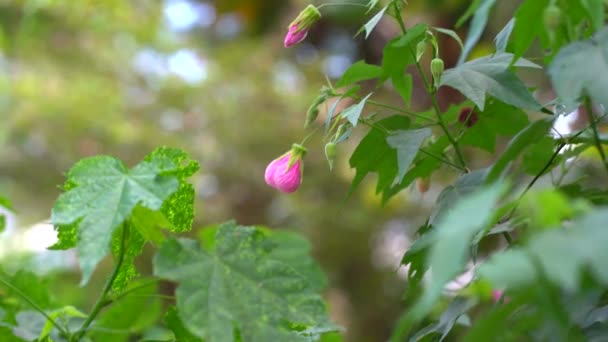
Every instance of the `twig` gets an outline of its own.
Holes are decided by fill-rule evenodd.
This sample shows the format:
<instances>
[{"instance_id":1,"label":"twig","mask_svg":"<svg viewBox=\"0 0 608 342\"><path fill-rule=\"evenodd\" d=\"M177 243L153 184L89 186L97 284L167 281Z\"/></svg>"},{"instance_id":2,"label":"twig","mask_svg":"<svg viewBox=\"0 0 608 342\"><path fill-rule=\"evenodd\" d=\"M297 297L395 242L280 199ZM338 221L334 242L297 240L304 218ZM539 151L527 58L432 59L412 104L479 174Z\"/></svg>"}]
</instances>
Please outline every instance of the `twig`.
<instances>
[{"instance_id":1,"label":"twig","mask_svg":"<svg viewBox=\"0 0 608 342\"><path fill-rule=\"evenodd\" d=\"M595 146L599 153L601 157L604 167L608 173L608 162L604 151L602 145L599 135L596 122L593 115L591 101L589 96L585 96L584 105L585 103L585 110L593 132Z\"/></svg>"}]
</instances>

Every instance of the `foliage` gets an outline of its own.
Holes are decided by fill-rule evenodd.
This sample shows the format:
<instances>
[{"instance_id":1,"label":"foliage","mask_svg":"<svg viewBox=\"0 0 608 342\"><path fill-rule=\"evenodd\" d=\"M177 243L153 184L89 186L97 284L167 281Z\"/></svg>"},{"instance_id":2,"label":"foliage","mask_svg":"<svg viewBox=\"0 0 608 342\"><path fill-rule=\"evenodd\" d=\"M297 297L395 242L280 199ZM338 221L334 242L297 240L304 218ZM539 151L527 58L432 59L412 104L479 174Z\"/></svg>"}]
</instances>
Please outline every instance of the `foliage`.
<instances>
[{"instance_id":1,"label":"foliage","mask_svg":"<svg viewBox=\"0 0 608 342\"><path fill-rule=\"evenodd\" d=\"M403 300L408 306L394 325L392 341L462 338L467 341L520 340L599 340L608 334L606 299L608 284L608 243L605 181L608 169L601 126L608 100L605 94L608 47L608 29L605 25L605 2L597 0L524 0L495 39L496 52L470 60L469 55L480 39L496 0L474 0L456 25L471 21L464 44L456 31L420 23L407 28L403 15L408 4L401 0L369 1L370 19L361 27L366 39L374 39L373 31L384 18L392 17L401 32L385 44L379 65L359 61L353 64L334 85L327 84L308 111L316 116L322 103L335 98L324 119L324 143L333 147L352 140L354 130L366 130L348 161L354 172L350 194L358 190L368 174L375 174L375 190L385 204L418 179L428 180L440 169L452 173L454 181L439 193L434 208L400 262L407 268L408 288ZM310 244L300 235L229 222L202 230L199 240L175 236L192 230L195 188L189 181L200 165L180 149L160 147L131 168L115 157L98 156L81 159L66 173L66 181L52 211L51 219L60 239L51 249L76 249L82 274L81 283L84 287L109 253L113 255L112 270L91 309L86 313L68 303L59 303L46 287L44 278L23 270L11 273L0 270L0 338L4 341L127 341L131 340L228 341L341 341L341 328L330 321L322 293L328 282L310 253ZM539 96L520 78L521 68L548 76L557 97L543 107ZM580 178L567 179L578 157L602 166L603 188L592 188ZM455 40L463 50L457 63L444 71L439 34ZM557 115L565 109L575 111L585 126L568 133L554 132ZM134 263L148 243L155 249L152 278L140 277ZM415 80L419 80L429 99L430 109L418 112L410 106ZM440 104L440 92L449 86L467 99L444 110ZM396 106L382 102L376 91L388 81L403 104ZM482 165L470 162L467 152L476 149L492 154L492 160ZM446 287L465 271L473 278L450 296ZM497 248L486 248L484 244L504 238ZM160 280L170 282L176 291L164 289ZM340 100L352 100L350 105L338 110ZM534 187L542 182L552 185L541 191ZM537 40L544 55L534 56ZM161 329L156 338L148 337L153 328ZM0 197L0 206L11 209L8 201ZM499 137L509 139L503 149ZM315 121L306 117L306 128ZM65 5L64 12L78 9ZM0 231L6 221L0 216Z\"/></svg>"}]
</instances>

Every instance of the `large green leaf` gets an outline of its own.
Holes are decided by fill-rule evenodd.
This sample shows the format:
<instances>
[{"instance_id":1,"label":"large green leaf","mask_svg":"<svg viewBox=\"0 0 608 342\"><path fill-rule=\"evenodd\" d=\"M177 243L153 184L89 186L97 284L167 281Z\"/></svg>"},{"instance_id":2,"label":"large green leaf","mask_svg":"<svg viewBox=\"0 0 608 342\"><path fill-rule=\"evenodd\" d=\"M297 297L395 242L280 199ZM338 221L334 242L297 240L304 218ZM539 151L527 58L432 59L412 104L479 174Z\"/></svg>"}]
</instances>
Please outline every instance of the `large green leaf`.
<instances>
[{"instance_id":1,"label":"large green leaf","mask_svg":"<svg viewBox=\"0 0 608 342\"><path fill-rule=\"evenodd\" d=\"M441 85L451 87L459 91L468 98L475 103L480 110L484 110L486 93L506 103L520 108L531 109L538 109L541 107L518 77L513 72L508 69L514 55L506 53L499 53L497 54L483 57L460 65L454 68L446 70L441 79ZM526 60L518 60L514 65L518 67L539 67L534 64Z\"/></svg>"},{"instance_id":2,"label":"large green leaf","mask_svg":"<svg viewBox=\"0 0 608 342\"><path fill-rule=\"evenodd\" d=\"M489 100L485 110L478 114L478 119L472 127L466 129L459 141L459 144L475 146L494 153L497 135L512 136L516 134L529 123L526 113L517 108L495 100Z\"/></svg>"},{"instance_id":3,"label":"large green leaf","mask_svg":"<svg viewBox=\"0 0 608 342\"><path fill-rule=\"evenodd\" d=\"M382 67L384 72L383 71L382 81L393 77L394 75L403 74L405 70L405 67L415 62L415 46L425 37L428 27L426 24L418 24L408 30L407 34L395 38L386 45L383 51Z\"/></svg>"},{"instance_id":4,"label":"large green leaf","mask_svg":"<svg viewBox=\"0 0 608 342\"><path fill-rule=\"evenodd\" d=\"M488 171L487 169L480 169L463 175L457 179L455 183L444 188L440 194L432 211L430 218L430 223L432 224L439 221L448 213L464 198L479 189L485 182Z\"/></svg>"},{"instance_id":5,"label":"large green leaf","mask_svg":"<svg viewBox=\"0 0 608 342\"><path fill-rule=\"evenodd\" d=\"M608 243L608 231L605 226L608 221L608 209L600 208L573 222L567 227L552 229L532 237L525 246L509 250L495 255L481 266L478 273L482 277L490 281L495 288L519 288L534 284L541 275L568 291L576 291L580 286L582 273L588 269L594 276L596 280L605 285L608 284L608 251L606 247Z\"/></svg>"},{"instance_id":6,"label":"large green leaf","mask_svg":"<svg viewBox=\"0 0 608 342\"><path fill-rule=\"evenodd\" d=\"M588 95L598 104L608 106L608 93L604 90L608 88L608 80L605 76L608 72L608 26L599 31L591 40L579 41L570 44L560 50L549 67L549 72L554 87L560 100L568 107L575 106L579 101L581 96Z\"/></svg>"},{"instance_id":7,"label":"large green leaf","mask_svg":"<svg viewBox=\"0 0 608 342\"><path fill-rule=\"evenodd\" d=\"M192 210L192 202L174 201L168 208L165 203L175 194L191 199L188 187L181 187L185 177L192 175L198 168L198 164L187 160L185 153L174 149L161 148L154 151L139 164L130 170L120 161L108 156L93 157L81 160L67 173L66 192L60 195L52 211L51 220L59 231L59 242L56 247L63 248L77 247L80 265L83 273L82 284L86 284L99 261L108 254L113 234L131 215L134 209L139 206L152 210L166 212L169 219L183 224L184 219Z\"/></svg>"},{"instance_id":8,"label":"large green leaf","mask_svg":"<svg viewBox=\"0 0 608 342\"><path fill-rule=\"evenodd\" d=\"M237 333L243 341L308 341L299 331L311 327L327 325L328 319L325 306L316 289L304 275L281 260L272 257L273 244L268 240L263 232L253 227L236 226L233 222L218 227L211 250L204 249L195 241L186 239L168 240L163 244L154 259L154 274L162 278L178 282L176 293L179 316L190 331L203 339L214 341L234 341Z\"/></svg>"},{"instance_id":9,"label":"large green leaf","mask_svg":"<svg viewBox=\"0 0 608 342\"><path fill-rule=\"evenodd\" d=\"M173 332L176 341L185 342L203 342L203 340L196 336L191 333L184 325L175 307L170 307L167 312L165 316L164 321L165 325Z\"/></svg>"},{"instance_id":10,"label":"large green leaf","mask_svg":"<svg viewBox=\"0 0 608 342\"><path fill-rule=\"evenodd\" d=\"M494 207L504 191L504 186L496 184L476 192L459 201L451 211L441 219L434 229L436 229L428 258L428 266L431 270L431 283L425 290L423 294L402 319L394 335L393 340L401 341L404 334L410 329L412 324L427 315L440 297L445 285L464 270L472 239L477 233L485 228L493 214Z\"/></svg>"}]
</instances>

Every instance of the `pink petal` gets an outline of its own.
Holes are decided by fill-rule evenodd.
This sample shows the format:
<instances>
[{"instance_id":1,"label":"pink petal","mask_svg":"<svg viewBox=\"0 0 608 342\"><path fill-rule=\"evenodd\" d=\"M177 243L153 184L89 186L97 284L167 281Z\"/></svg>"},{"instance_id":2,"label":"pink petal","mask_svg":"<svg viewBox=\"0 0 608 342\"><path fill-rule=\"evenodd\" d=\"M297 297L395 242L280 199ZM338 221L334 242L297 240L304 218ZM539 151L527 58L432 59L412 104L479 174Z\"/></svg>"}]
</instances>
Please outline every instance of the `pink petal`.
<instances>
[{"instance_id":1,"label":"pink petal","mask_svg":"<svg viewBox=\"0 0 608 342\"><path fill-rule=\"evenodd\" d=\"M288 32L285 37L284 42L284 46L287 48L298 44L303 41L306 37L308 33L308 30L304 29L299 31L297 31L297 25L293 25L289 28Z\"/></svg>"},{"instance_id":2,"label":"pink petal","mask_svg":"<svg viewBox=\"0 0 608 342\"><path fill-rule=\"evenodd\" d=\"M287 161L281 164L273 176L273 180L276 188L281 191L287 193L291 193L297 190L301 183L301 161L299 160L295 162L289 170L287 170L288 162L288 158Z\"/></svg>"}]
</instances>

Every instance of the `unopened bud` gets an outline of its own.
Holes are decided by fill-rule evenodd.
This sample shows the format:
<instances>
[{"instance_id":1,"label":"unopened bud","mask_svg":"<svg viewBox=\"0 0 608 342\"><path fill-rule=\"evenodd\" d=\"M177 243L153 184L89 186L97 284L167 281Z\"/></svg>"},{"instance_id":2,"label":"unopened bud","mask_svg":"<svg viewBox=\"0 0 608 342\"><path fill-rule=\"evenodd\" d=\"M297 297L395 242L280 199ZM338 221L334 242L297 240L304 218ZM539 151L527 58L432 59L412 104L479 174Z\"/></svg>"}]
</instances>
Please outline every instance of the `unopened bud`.
<instances>
[{"instance_id":1,"label":"unopened bud","mask_svg":"<svg viewBox=\"0 0 608 342\"><path fill-rule=\"evenodd\" d=\"M434 81L436 88L439 84L444 70L444 63L442 59L438 58L434 58L431 62L431 72L433 76Z\"/></svg>"},{"instance_id":2,"label":"unopened bud","mask_svg":"<svg viewBox=\"0 0 608 342\"><path fill-rule=\"evenodd\" d=\"M325 145L325 155L331 171L333 168L334 161L337 153L336 148L336 144L332 142L330 142Z\"/></svg>"},{"instance_id":3,"label":"unopened bud","mask_svg":"<svg viewBox=\"0 0 608 342\"><path fill-rule=\"evenodd\" d=\"M305 128L307 128L315 121L319 114L319 110L318 107L326 100L326 96L323 94L316 98L310 106L307 111L304 127Z\"/></svg>"},{"instance_id":4,"label":"unopened bud","mask_svg":"<svg viewBox=\"0 0 608 342\"><path fill-rule=\"evenodd\" d=\"M301 11L294 21L288 26L288 32L284 40L284 47L290 47L296 45L305 39L311 26L321 18L321 15L317 7L313 5L308 5L305 9Z\"/></svg>"},{"instance_id":5,"label":"unopened bud","mask_svg":"<svg viewBox=\"0 0 608 342\"><path fill-rule=\"evenodd\" d=\"M561 12L560 8L554 5L550 5L544 10L543 15L543 19L545 27L547 30L552 32L556 30L559 26L561 22Z\"/></svg>"},{"instance_id":6,"label":"unopened bud","mask_svg":"<svg viewBox=\"0 0 608 342\"><path fill-rule=\"evenodd\" d=\"M427 46L427 42L425 40L418 42L416 49L416 61L419 62L426 50Z\"/></svg>"}]
</instances>

